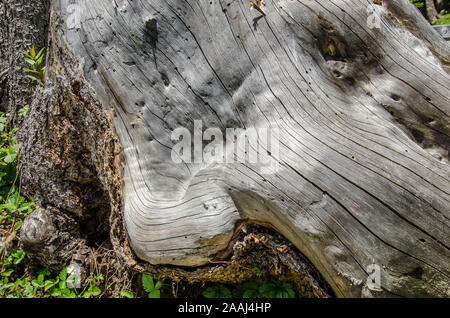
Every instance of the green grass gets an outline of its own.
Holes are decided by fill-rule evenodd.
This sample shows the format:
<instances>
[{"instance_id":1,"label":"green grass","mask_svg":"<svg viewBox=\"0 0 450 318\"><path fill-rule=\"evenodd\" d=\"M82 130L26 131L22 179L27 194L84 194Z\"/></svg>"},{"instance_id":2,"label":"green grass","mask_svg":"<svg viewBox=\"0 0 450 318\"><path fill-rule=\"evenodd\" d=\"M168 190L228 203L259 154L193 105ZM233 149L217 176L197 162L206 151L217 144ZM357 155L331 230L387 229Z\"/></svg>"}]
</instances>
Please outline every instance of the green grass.
<instances>
[{"instance_id":1,"label":"green grass","mask_svg":"<svg viewBox=\"0 0 450 318\"><path fill-rule=\"evenodd\" d=\"M450 24L450 13L448 13L444 15L444 17L437 20L432 23L434 25L443 25Z\"/></svg>"}]
</instances>

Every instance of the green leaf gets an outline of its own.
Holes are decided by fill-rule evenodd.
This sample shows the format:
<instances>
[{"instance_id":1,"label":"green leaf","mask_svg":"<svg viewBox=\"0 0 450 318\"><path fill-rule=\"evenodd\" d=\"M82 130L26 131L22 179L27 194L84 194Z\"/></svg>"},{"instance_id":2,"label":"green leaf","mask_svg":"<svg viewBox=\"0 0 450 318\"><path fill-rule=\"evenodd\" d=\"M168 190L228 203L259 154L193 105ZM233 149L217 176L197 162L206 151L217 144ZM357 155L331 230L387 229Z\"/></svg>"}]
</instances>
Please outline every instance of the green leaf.
<instances>
[{"instance_id":1,"label":"green leaf","mask_svg":"<svg viewBox=\"0 0 450 318\"><path fill-rule=\"evenodd\" d=\"M283 283L272 281L268 282L266 282L260 287L259 291L261 295L265 298L295 298L295 292L291 284Z\"/></svg>"},{"instance_id":2,"label":"green leaf","mask_svg":"<svg viewBox=\"0 0 450 318\"><path fill-rule=\"evenodd\" d=\"M258 290L256 289L247 289L249 290L245 290L243 294L243 298L247 299L256 298L260 298L260 295Z\"/></svg>"},{"instance_id":3,"label":"green leaf","mask_svg":"<svg viewBox=\"0 0 450 318\"><path fill-rule=\"evenodd\" d=\"M44 286L44 291L46 292L55 286L59 283L59 280L56 280L53 279L45 281Z\"/></svg>"},{"instance_id":4,"label":"green leaf","mask_svg":"<svg viewBox=\"0 0 450 318\"><path fill-rule=\"evenodd\" d=\"M95 297L99 296L101 293L101 289L98 287L94 287L92 290L92 295Z\"/></svg>"},{"instance_id":5,"label":"green leaf","mask_svg":"<svg viewBox=\"0 0 450 318\"><path fill-rule=\"evenodd\" d=\"M41 82L41 80L33 76L29 75L26 76L26 77L34 81Z\"/></svg>"},{"instance_id":6,"label":"green leaf","mask_svg":"<svg viewBox=\"0 0 450 318\"><path fill-rule=\"evenodd\" d=\"M24 58L25 62L31 66L35 66L35 61L33 59L25 58L25 60Z\"/></svg>"},{"instance_id":7,"label":"green leaf","mask_svg":"<svg viewBox=\"0 0 450 318\"><path fill-rule=\"evenodd\" d=\"M89 291L85 291L82 295L83 298L90 298L92 295L93 294Z\"/></svg>"},{"instance_id":8,"label":"green leaf","mask_svg":"<svg viewBox=\"0 0 450 318\"><path fill-rule=\"evenodd\" d=\"M276 288L277 288L275 283L270 281L271 282L265 282L259 289L260 294L265 298L275 298L276 294Z\"/></svg>"},{"instance_id":9,"label":"green leaf","mask_svg":"<svg viewBox=\"0 0 450 318\"><path fill-rule=\"evenodd\" d=\"M69 293L65 295L64 294L64 298L71 299L77 298L77 296L75 292L74 291L70 291L69 289Z\"/></svg>"},{"instance_id":10,"label":"green leaf","mask_svg":"<svg viewBox=\"0 0 450 318\"><path fill-rule=\"evenodd\" d=\"M33 60L32 56L31 56L27 53L23 51L22 50L22 54L23 54L30 59Z\"/></svg>"},{"instance_id":11,"label":"green leaf","mask_svg":"<svg viewBox=\"0 0 450 318\"><path fill-rule=\"evenodd\" d=\"M206 298L232 298L232 295L229 289L223 285L219 285L211 287L210 287L206 289L203 293L203 296Z\"/></svg>"},{"instance_id":12,"label":"green leaf","mask_svg":"<svg viewBox=\"0 0 450 318\"><path fill-rule=\"evenodd\" d=\"M61 295L61 290L56 288L54 290L53 288L51 295L54 297L60 297Z\"/></svg>"},{"instance_id":13,"label":"green leaf","mask_svg":"<svg viewBox=\"0 0 450 318\"><path fill-rule=\"evenodd\" d=\"M157 298L161 298L160 291L161 290L155 289L153 290L149 293L148 298L156 299Z\"/></svg>"},{"instance_id":14,"label":"green leaf","mask_svg":"<svg viewBox=\"0 0 450 318\"><path fill-rule=\"evenodd\" d=\"M30 105L26 105L18 111L18 115L21 117L26 117L30 110Z\"/></svg>"},{"instance_id":15,"label":"green leaf","mask_svg":"<svg viewBox=\"0 0 450 318\"><path fill-rule=\"evenodd\" d=\"M153 291L155 288L153 277L149 275L145 274L143 274L142 279L143 286L145 291L149 293Z\"/></svg>"},{"instance_id":16,"label":"green leaf","mask_svg":"<svg viewBox=\"0 0 450 318\"><path fill-rule=\"evenodd\" d=\"M239 286L233 292L233 297L236 298L258 298L260 297L259 290L259 286L256 282L252 281L243 284Z\"/></svg>"},{"instance_id":17,"label":"green leaf","mask_svg":"<svg viewBox=\"0 0 450 318\"><path fill-rule=\"evenodd\" d=\"M155 289L159 289L158 290L162 288L163 284L162 282L158 280L158 281L155 286Z\"/></svg>"},{"instance_id":18,"label":"green leaf","mask_svg":"<svg viewBox=\"0 0 450 318\"><path fill-rule=\"evenodd\" d=\"M285 298L295 298L296 296L295 292L292 286L293 285L287 284L283 284L283 288L285 292L286 296Z\"/></svg>"},{"instance_id":19,"label":"green leaf","mask_svg":"<svg viewBox=\"0 0 450 318\"><path fill-rule=\"evenodd\" d=\"M18 220L14 225L14 229L15 231L19 231L23 224L23 221L22 220Z\"/></svg>"},{"instance_id":20,"label":"green leaf","mask_svg":"<svg viewBox=\"0 0 450 318\"><path fill-rule=\"evenodd\" d=\"M37 280L33 280L32 283L33 286L36 287L42 288L44 287L44 283L42 282L38 279Z\"/></svg>"},{"instance_id":21,"label":"green leaf","mask_svg":"<svg viewBox=\"0 0 450 318\"><path fill-rule=\"evenodd\" d=\"M40 71L38 71L30 69L24 69L27 71L31 73L33 73L39 75L40 75Z\"/></svg>"},{"instance_id":22,"label":"green leaf","mask_svg":"<svg viewBox=\"0 0 450 318\"><path fill-rule=\"evenodd\" d=\"M14 269L9 269L7 270L1 274L1 276L6 277L10 277L14 271Z\"/></svg>"},{"instance_id":23,"label":"green leaf","mask_svg":"<svg viewBox=\"0 0 450 318\"><path fill-rule=\"evenodd\" d=\"M4 159L4 162L8 163L12 163L16 160L17 156L17 154L13 153L8 153Z\"/></svg>"},{"instance_id":24,"label":"green leaf","mask_svg":"<svg viewBox=\"0 0 450 318\"><path fill-rule=\"evenodd\" d=\"M45 48L42 48L36 56L36 60L41 62L39 62L39 64L41 63L44 56L44 53L43 55Z\"/></svg>"},{"instance_id":25,"label":"green leaf","mask_svg":"<svg viewBox=\"0 0 450 318\"><path fill-rule=\"evenodd\" d=\"M67 278L67 267L63 268L59 275L59 278L63 281L65 281Z\"/></svg>"},{"instance_id":26,"label":"green leaf","mask_svg":"<svg viewBox=\"0 0 450 318\"><path fill-rule=\"evenodd\" d=\"M123 290L121 293L122 296L126 298L135 298L133 293L132 292L127 290Z\"/></svg>"},{"instance_id":27,"label":"green leaf","mask_svg":"<svg viewBox=\"0 0 450 318\"><path fill-rule=\"evenodd\" d=\"M23 296L24 294L25 298L33 298L36 292L36 291L31 284L24 286Z\"/></svg>"},{"instance_id":28,"label":"green leaf","mask_svg":"<svg viewBox=\"0 0 450 318\"><path fill-rule=\"evenodd\" d=\"M260 268L256 267L254 267L253 270L254 271L256 276L259 277L261 277L263 274L262 270Z\"/></svg>"},{"instance_id":29,"label":"green leaf","mask_svg":"<svg viewBox=\"0 0 450 318\"><path fill-rule=\"evenodd\" d=\"M25 258L26 254L24 251L20 251L18 252L14 255L15 257L14 264L17 265L21 263L24 258Z\"/></svg>"},{"instance_id":30,"label":"green leaf","mask_svg":"<svg viewBox=\"0 0 450 318\"><path fill-rule=\"evenodd\" d=\"M432 22L433 25L443 25L450 24L450 13L447 14L445 14L442 18L435 20L437 21Z\"/></svg>"}]
</instances>

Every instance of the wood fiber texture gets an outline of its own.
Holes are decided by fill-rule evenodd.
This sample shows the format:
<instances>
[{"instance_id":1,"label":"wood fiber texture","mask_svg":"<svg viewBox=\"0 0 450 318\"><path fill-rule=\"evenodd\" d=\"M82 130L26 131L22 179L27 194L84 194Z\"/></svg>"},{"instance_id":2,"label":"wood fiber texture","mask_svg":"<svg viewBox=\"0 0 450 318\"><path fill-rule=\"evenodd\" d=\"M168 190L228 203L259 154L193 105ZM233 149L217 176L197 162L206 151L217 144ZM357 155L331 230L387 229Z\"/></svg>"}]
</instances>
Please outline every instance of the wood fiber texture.
<instances>
[{"instance_id":1,"label":"wood fiber texture","mask_svg":"<svg viewBox=\"0 0 450 318\"><path fill-rule=\"evenodd\" d=\"M409 1L353 1L333 0L265 1L265 18L245 0L198 1L188 0L78 1L54 0L54 12L65 17L65 42L80 60L85 75L106 110L114 112L114 126L123 148L125 166L123 187L125 223L131 245L138 257L152 264L188 266L203 266L225 251L239 225L247 222L270 226L290 240L317 268L338 296L360 296L363 292L381 296L449 296L449 139L449 45L427 25ZM185 127L194 134L194 121L202 121L203 129L218 127L224 135L227 128L267 128L279 130L279 154L263 148L276 164L273 169L250 163L176 164L170 156L174 143L170 136L175 129ZM372 291L366 284L373 263L381 269L381 289ZM380 25L371 28L372 19L378 17Z\"/></svg>"}]
</instances>

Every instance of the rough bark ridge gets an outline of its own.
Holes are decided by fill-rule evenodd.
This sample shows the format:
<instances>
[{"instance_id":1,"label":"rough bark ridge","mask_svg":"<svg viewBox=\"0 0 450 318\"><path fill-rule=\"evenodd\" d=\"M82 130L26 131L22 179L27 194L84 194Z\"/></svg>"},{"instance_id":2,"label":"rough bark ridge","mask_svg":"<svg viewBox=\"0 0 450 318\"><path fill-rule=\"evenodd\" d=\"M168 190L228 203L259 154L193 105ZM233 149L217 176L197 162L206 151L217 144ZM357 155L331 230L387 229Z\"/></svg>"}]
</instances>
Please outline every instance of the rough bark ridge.
<instances>
[{"instance_id":1,"label":"rough bark ridge","mask_svg":"<svg viewBox=\"0 0 450 318\"><path fill-rule=\"evenodd\" d=\"M9 70L4 82L0 83L5 86L1 90L1 96L0 109L9 112L13 118L16 110L26 105L31 103L33 94L35 90L35 84L25 77L23 70L24 66L22 51L28 51L32 45L39 49L45 47L47 43L47 37L49 9L50 0L40 0L36 1L22 0L2 0L0 4L0 71Z\"/></svg>"},{"instance_id":2,"label":"rough bark ridge","mask_svg":"<svg viewBox=\"0 0 450 318\"><path fill-rule=\"evenodd\" d=\"M112 206L111 235L116 252L125 258L128 265L138 270L158 271L172 277L203 279L226 279L230 276L206 267L196 270L148 265L202 266L227 255L232 249L239 229L246 223L264 224L273 228L284 236L304 254L324 277L337 296L386 295L411 296L449 296L449 143L449 48L407 0L383 1L381 6L369 1L266 1L265 18L249 8L249 1L114 1L75 1L57 0L53 5L52 44L53 92L43 93L41 103L35 103L24 141L26 155L24 177L48 203L75 214L81 219L96 210L90 185L99 191L99 202L108 202ZM280 168L273 174L260 173L260 166L248 164L175 164L171 159L171 132L182 125L193 131L194 120L202 120L204 128L279 128L281 138L280 155L273 158ZM53 168L65 149L77 154L90 154L82 166L74 159ZM372 264L380 267L381 287L369 291L368 278ZM123 148L122 157L107 140L113 140L113 127ZM113 116L108 124L102 119L101 107ZM120 170L114 164L124 165L123 185L119 183ZM51 171L35 171L42 160ZM79 71L75 71L76 58L84 61ZM70 203L60 199L68 192ZM68 123L69 134L61 134ZM63 56L73 50L74 57ZM48 151L55 146L63 149Z\"/></svg>"},{"instance_id":3,"label":"rough bark ridge","mask_svg":"<svg viewBox=\"0 0 450 318\"><path fill-rule=\"evenodd\" d=\"M45 209L37 208L29 218L21 230L20 236L23 247L33 259L50 268L61 269L64 265L77 262L81 265L85 264L86 260L89 256L90 252L85 240L82 236L79 224L75 218L61 212L61 210L51 207Z\"/></svg>"},{"instance_id":4,"label":"rough bark ridge","mask_svg":"<svg viewBox=\"0 0 450 318\"><path fill-rule=\"evenodd\" d=\"M111 167L110 159L114 157L115 138L107 115L92 94L90 88L83 81L82 75L77 74L79 62L71 57L70 52L64 53L65 48L59 37L52 31L50 59L48 63L53 66L49 73L49 83L38 91L32 105L30 113L20 130L18 138L21 145L23 167L20 172L22 186L28 192L33 194L43 207L53 207L76 217L87 231L86 235L98 239L109 230L108 220L111 206L116 199L108 197L118 186L110 183Z\"/></svg>"}]
</instances>

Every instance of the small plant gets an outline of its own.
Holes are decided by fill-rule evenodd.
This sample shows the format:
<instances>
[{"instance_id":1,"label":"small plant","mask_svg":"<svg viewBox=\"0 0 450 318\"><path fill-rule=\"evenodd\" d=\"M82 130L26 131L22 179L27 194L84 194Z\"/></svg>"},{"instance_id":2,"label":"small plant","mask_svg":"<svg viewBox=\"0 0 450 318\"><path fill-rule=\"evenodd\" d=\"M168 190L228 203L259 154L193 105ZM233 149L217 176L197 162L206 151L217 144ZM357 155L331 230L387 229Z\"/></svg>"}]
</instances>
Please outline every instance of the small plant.
<instances>
[{"instance_id":1,"label":"small plant","mask_svg":"<svg viewBox=\"0 0 450 318\"><path fill-rule=\"evenodd\" d=\"M23 196L20 193L19 189L14 185L16 178L16 167L19 148L16 137L15 138L16 129L9 130L10 123L8 115L0 112L0 227L4 228L7 227L11 230L11 224L13 231L18 231L24 218L33 211L34 203L29 201Z\"/></svg>"},{"instance_id":2,"label":"small plant","mask_svg":"<svg viewBox=\"0 0 450 318\"><path fill-rule=\"evenodd\" d=\"M237 287L233 292L233 297L236 298L246 298L244 299L253 298L262 298L262 297L260 293L260 287L257 282L251 281L243 284Z\"/></svg>"},{"instance_id":3,"label":"small plant","mask_svg":"<svg viewBox=\"0 0 450 318\"><path fill-rule=\"evenodd\" d=\"M9 115L0 112L0 188L7 186L11 186L16 177L16 160L19 146L18 146L16 137L14 135L17 130L15 129L10 130L10 124Z\"/></svg>"},{"instance_id":4,"label":"small plant","mask_svg":"<svg viewBox=\"0 0 450 318\"><path fill-rule=\"evenodd\" d=\"M134 295L131 291L129 291L127 290L123 290L121 293L122 297L131 299L136 297Z\"/></svg>"},{"instance_id":5,"label":"small plant","mask_svg":"<svg viewBox=\"0 0 450 318\"><path fill-rule=\"evenodd\" d=\"M68 274L67 267L64 267L56 278L45 281L43 285L48 287L43 291L46 293L45 297L64 298L77 298L77 293L75 289L71 289L67 287L68 281Z\"/></svg>"},{"instance_id":6,"label":"small plant","mask_svg":"<svg viewBox=\"0 0 450 318\"><path fill-rule=\"evenodd\" d=\"M263 271L258 267L254 267L253 270L256 276L258 277L262 277L263 275Z\"/></svg>"},{"instance_id":7,"label":"small plant","mask_svg":"<svg viewBox=\"0 0 450 318\"><path fill-rule=\"evenodd\" d=\"M442 10L439 15L439 19L429 22L433 25L441 25L450 24L450 12L447 11L449 10ZM410 2L414 4L421 12L425 17L427 16L425 11L426 7L425 2L424 0L410 0Z\"/></svg>"},{"instance_id":8,"label":"small plant","mask_svg":"<svg viewBox=\"0 0 450 318\"><path fill-rule=\"evenodd\" d=\"M226 286L222 285L213 286L208 288L202 293L205 298L276 298L295 298L295 292L291 284L274 281L265 282L261 285L254 281L250 281L243 284L239 286L231 291Z\"/></svg>"},{"instance_id":9,"label":"small plant","mask_svg":"<svg viewBox=\"0 0 450 318\"><path fill-rule=\"evenodd\" d=\"M27 201L25 197L21 196L17 188L13 186L8 193L3 193L0 189L0 202L4 202L0 206L0 224L4 226L5 225L12 225L16 231L20 229L23 219L32 212L34 207L34 203Z\"/></svg>"},{"instance_id":10,"label":"small plant","mask_svg":"<svg viewBox=\"0 0 450 318\"><path fill-rule=\"evenodd\" d=\"M34 204L21 195L19 189L15 186L16 176L16 167L19 147L15 135L17 129L11 129L9 114L0 113L0 241L7 243L0 246L0 296L13 297L34 297L38 291L38 287L41 283L42 276L38 276L35 280L29 279L28 276L23 274L23 266L20 265L25 258L26 255L24 251L8 251L5 246L12 243L15 239L25 217L33 211Z\"/></svg>"},{"instance_id":11,"label":"small plant","mask_svg":"<svg viewBox=\"0 0 450 318\"><path fill-rule=\"evenodd\" d=\"M35 46L32 46L29 53L23 52L25 62L28 64L28 68L24 68L28 73L27 77L33 81L37 82L43 86L45 81L45 71L46 73L45 67L43 67L44 54L45 48L43 48L36 54Z\"/></svg>"},{"instance_id":12,"label":"small plant","mask_svg":"<svg viewBox=\"0 0 450 318\"><path fill-rule=\"evenodd\" d=\"M291 284L274 281L268 281L270 282L265 282L259 289L260 295L261 293L262 298L295 298L295 293Z\"/></svg>"},{"instance_id":13,"label":"small plant","mask_svg":"<svg viewBox=\"0 0 450 318\"><path fill-rule=\"evenodd\" d=\"M161 289L163 285L162 281L157 280L156 285L152 276L145 274L143 274L142 281L144 289L148 294L148 298L161 298L160 288Z\"/></svg>"},{"instance_id":14,"label":"small plant","mask_svg":"<svg viewBox=\"0 0 450 318\"><path fill-rule=\"evenodd\" d=\"M0 296L6 296L8 289L10 293L13 292L21 286L23 287L27 286L25 285L21 278L14 281L13 279L15 272L15 268L22 262L26 255L25 251L15 251L8 255L6 255L0 263ZM32 288L27 288L27 294L32 294ZM10 297L15 295L11 293Z\"/></svg>"},{"instance_id":15,"label":"small plant","mask_svg":"<svg viewBox=\"0 0 450 318\"><path fill-rule=\"evenodd\" d=\"M84 291L81 296L84 298L86 298L97 297L101 295L101 289L98 287L99 283L100 282L104 280L104 279L103 275L99 274L101 275L94 276L88 290Z\"/></svg>"},{"instance_id":16,"label":"small plant","mask_svg":"<svg viewBox=\"0 0 450 318\"><path fill-rule=\"evenodd\" d=\"M232 294L231 292L226 286L222 285L216 285L218 286L213 286L208 288L203 292L203 296L206 298L221 298L225 299L226 298L232 298Z\"/></svg>"},{"instance_id":17,"label":"small plant","mask_svg":"<svg viewBox=\"0 0 450 318\"><path fill-rule=\"evenodd\" d=\"M25 105L23 108L19 109L18 113L19 117L22 117L23 118L27 116L30 110L30 106L29 105Z\"/></svg>"},{"instance_id":18,"label":"small plant","mask_svg":"<svg viewBox=\"0 0 450 318\"><path fill-rule=\"evenodd\" d=\"M10 268L14 265L18 265L22 262L26 255L27 254L23 251L15 251L5 258L2 263L0 263L1 267L0 269L0 273L2 277L10 277L14 270L13 268Z\"/></svg>"},{"instance_id":19,"label":"small plant","mask_svg":"<svg viewBox=\"0 0 450 318\"><path fill-rule=\"evenodd\" d=\"M423 0L410 0L410 2L414 4L418 9L423 9L425 6L425 4Z\"/></svg>"},{"instance_id":20,"label":"small plant","mask_svg":"<svg viewBox=\"0 0 450 318\"><path fill-rule=\"evenodd\" d=\"M0 297L17 298L33 298L37 297L44 298L86 298L99 297L101 294L101 290L98 285L104 280L103 275L98 275L93 277L88 288L81 293L75 288L70 287L71 278L68 273L68 268L63 268L60 273L54 274L48 269L43 269L34 274L25 274L21 277L17 275L16 271L17 267L22 261L26 254L22 250L11 254L1 263L0 286Z\"/></svg>"},{"instance_id":21,"label":"small plant","mask_svg":"<svg viewBox=\"0 0 450 318\"><path fill-rule=\"evenodd\" d=\"M435 20L437 21L432 22L433 25L443 25L450 24L450 13L446 13L442 18Z\"/></svg>"}]
</instances>

